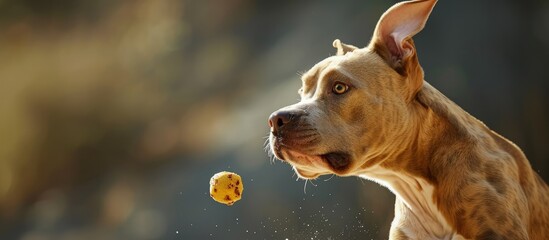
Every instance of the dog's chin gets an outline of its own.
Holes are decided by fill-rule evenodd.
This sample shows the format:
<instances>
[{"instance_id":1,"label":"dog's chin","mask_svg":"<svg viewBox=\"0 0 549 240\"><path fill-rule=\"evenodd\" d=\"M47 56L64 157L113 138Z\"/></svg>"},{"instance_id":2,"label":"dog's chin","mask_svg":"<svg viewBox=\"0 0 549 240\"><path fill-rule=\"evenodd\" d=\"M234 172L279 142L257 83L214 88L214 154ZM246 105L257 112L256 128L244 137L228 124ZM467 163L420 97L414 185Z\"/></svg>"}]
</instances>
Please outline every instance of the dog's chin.
<instances>
[{"instance_id":1,"label":"dog's chin","mask_svg":"<svg viewBox=\"0 0 549 240\"><path fill-rule=\"evenodd\" d=\"M315 179L322 175L322 174L314 172L310 172L306 170L304 170L294 166L294 170L300 178L305 179Z\"/></svg>"}]
</instances>

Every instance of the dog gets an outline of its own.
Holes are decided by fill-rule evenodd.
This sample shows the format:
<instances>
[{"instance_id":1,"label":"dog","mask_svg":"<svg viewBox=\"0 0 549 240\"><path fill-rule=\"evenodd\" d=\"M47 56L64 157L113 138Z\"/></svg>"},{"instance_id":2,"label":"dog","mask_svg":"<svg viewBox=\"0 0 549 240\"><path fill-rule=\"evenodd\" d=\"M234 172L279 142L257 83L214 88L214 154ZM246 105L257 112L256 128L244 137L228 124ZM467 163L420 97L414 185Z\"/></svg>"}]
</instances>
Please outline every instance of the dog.
<instances>
[{"instance_id":1,"label":"dog","mask_svg":"<svg viewBox=\"0 0 549 240\"><path fill-rule=\"evenodd\" d=\"M451 101L424 80L424 72L418 61L416 50L412 37L422 30L437 0L418 0L397 3L383 14L377 24L368 47L360 48L336 40L332 43L338 53L319 62L302 76L301 102L279 109L270 115L268 122L270 127L269 146L275 157L292 165L299 177L305 179L314 179L321 175L356 176L377 182L391 190L396 195L394 216L388 239L454 239L474 239L549 240L549 188L531 166L522 151L510 141L499 135Z\"/></svg>"}]
</instances>

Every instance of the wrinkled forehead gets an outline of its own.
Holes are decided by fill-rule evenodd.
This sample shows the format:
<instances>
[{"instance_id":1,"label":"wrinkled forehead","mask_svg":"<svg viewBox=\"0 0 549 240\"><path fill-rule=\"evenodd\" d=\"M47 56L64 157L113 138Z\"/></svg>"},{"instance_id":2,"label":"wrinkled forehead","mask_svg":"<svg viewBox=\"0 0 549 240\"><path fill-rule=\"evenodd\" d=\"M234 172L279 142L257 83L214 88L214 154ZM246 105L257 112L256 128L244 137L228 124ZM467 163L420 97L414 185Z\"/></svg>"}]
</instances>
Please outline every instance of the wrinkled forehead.
<instances>
[{"instance_id":1,"label":"wrinkled forehead","mask_svg":"<svg viewBox=\"0 0 549 240\"><path fill-rule=\"evenodd\" d=\"M342 75L351 80L354 84L359 85L364 83L363 79L368 79L376 76L381 71L385 70L389 67L380 56L373 51L367 48L363 49L359 49L344 55L328 57L315 65L302 76L302 80L303 86L311 86L317 84L317 81L324 79L326 76L334 74Z\"/></svg>"}]
</instances>

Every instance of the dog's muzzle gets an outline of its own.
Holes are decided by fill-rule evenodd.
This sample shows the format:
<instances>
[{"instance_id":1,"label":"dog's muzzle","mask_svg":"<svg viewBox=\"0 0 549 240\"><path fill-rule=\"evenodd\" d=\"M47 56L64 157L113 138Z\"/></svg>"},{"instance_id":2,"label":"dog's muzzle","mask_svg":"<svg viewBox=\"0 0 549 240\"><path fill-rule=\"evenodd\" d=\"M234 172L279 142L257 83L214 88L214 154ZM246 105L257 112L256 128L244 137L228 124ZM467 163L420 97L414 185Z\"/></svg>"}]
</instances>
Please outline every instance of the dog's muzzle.
<instances>
[{"instance_id":1,"label":"dog's muzzle","mask_svg":"<svg viewBox=\"0 0 549 240\"><path fill-rule=\"evenodd\" d=\"M338 151L325 153L316 151L317 145L320 141L320 137L314 126L311 125L305 121L306 113L301 110L290 110L282 109L271 114L268 121L271 131L271 147L273 152L277 158L287 161L293 164L312 166L324 166L323 169L330 169L335 173L342 173L347 170L351 162L351 156L347 153Z\"/></svg>"},{"instance_id":2,"label":"dog's muzzle","mask_svg":"<svg viewBox=\"0 0 549 240\"><path fill-rule=\"evenodd\" d=\"M282 153L282 148L287 150L292 149L302 149L307 148L310 144L311 136L316 135L313 128L309 127L303 127L308 125L302 122L302 118L305 112L301 110L290 109L281 109L271 114L268 121L270 127L271 135L272 150L276 157L282 160L288 160Z\"/></svg>"}]
</instances>

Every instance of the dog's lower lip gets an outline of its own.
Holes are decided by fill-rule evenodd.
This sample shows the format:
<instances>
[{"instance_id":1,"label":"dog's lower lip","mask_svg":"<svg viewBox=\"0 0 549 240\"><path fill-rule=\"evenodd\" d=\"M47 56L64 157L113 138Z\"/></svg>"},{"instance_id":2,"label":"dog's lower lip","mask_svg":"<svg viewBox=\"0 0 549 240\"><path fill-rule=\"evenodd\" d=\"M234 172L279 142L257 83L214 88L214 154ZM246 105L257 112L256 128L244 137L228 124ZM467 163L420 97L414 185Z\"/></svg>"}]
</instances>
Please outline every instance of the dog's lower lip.
<instances>
[{"instance_id":1,"label":"dog's lower lip","mask_svg":"<svg viewBox=\"0 0 549 240\"><path fill-rule=\"evenodd\" d=\"M333 169L337 171L341 171L346 169L350 163L350 155L346 153L340 152L331 152L333 153L329 153L321 155L322 159L324 159Z\"/></svg>"}]
</instances>

